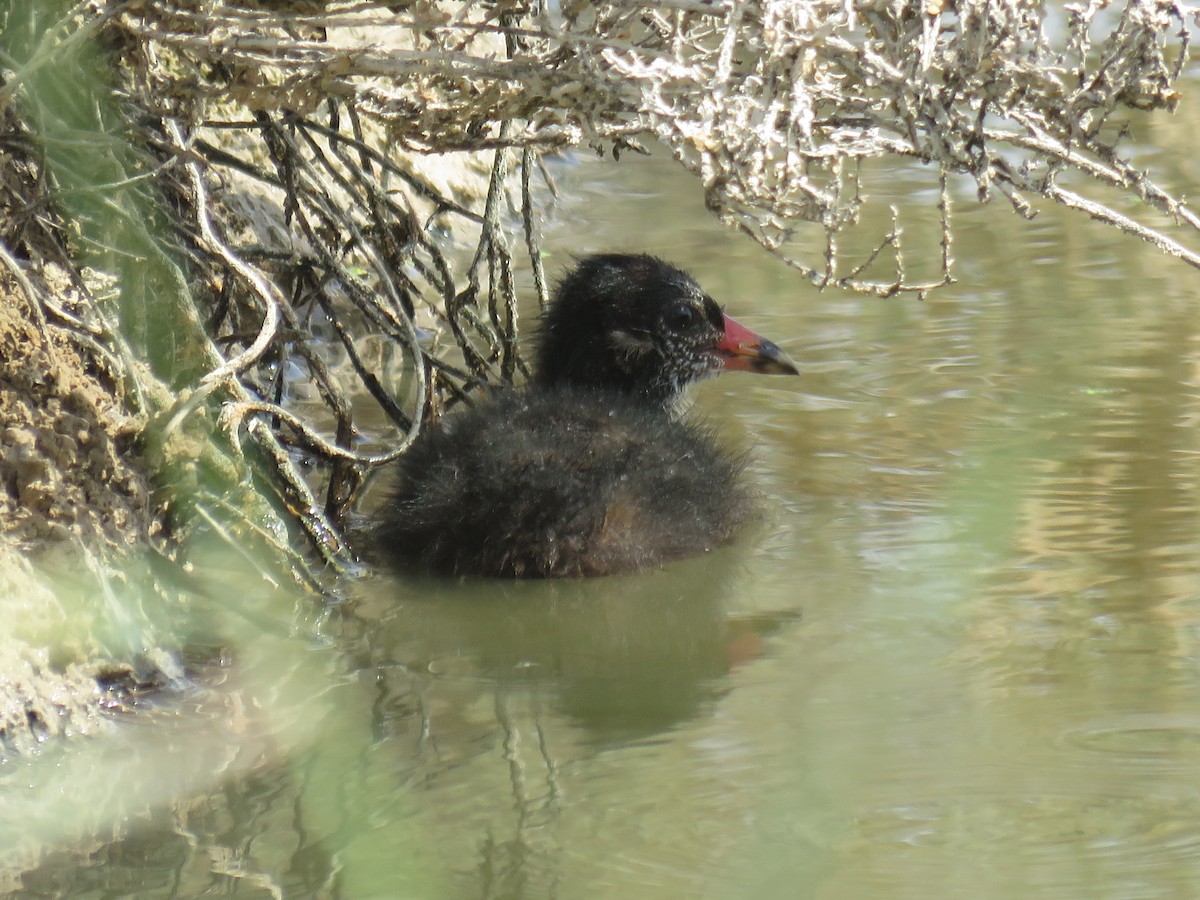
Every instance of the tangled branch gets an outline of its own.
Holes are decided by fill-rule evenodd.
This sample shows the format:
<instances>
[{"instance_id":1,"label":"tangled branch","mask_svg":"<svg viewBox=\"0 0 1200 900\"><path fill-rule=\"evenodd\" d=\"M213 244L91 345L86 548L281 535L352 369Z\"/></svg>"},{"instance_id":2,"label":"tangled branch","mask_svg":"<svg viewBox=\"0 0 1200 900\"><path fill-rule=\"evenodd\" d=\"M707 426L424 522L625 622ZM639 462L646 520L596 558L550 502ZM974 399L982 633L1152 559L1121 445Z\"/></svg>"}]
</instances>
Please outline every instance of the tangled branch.
<instances>
[{"instance_id":1,"label":"tangled branch","mask_svg":"<svg viewBox=\"0 0 1200 900\"><path fill-rule=\"evenodd\" d=\"M541 149L583 145L619 148L653 136L699 177L711 208L723 220L785 258L814 282L880 294L921 293L951 280L949 205L942 191L942 260L939 278L912 282L904 271L899 229L890 229L862 259L846 260L838 237L863 221L862 161L897 156L936 165L941 185L948 175L969 175L983 199L998 191L1023 215L1033 212L1027 194L1066 204L1137 235L1197 266L1196 253L1096 201L1078 202L1059 183L1071 174L1133 195L1193 231L1197 224L1191 210L1119 156L1124 129L1114 112L1174 107L1177 79L1188 52L1187 8L1170 0L1130 0L1118 11L1105 1L1065 6L1065 22L1037 0L895 0L891 2L748 0L576 3L430 3L383 6L368 2L329 4L321 12L283 17L272 11L200 4L194 9L162 1L139 5L128 26L143 39L168 45L192 61L219 59L238 74L240 93L259 108L312 109L326 97L350 98L355 109L388 125L392 139L410 151L446 151L508 146ZM798 230L808 224L824 230L825 248L821 262L804 261L794 251Z\"/></svg>"},{"instance_id":2,"label":"tangled branch","mask_svg":"<svg viewBox=\"0 0 1200 900\"><path fill-rule=\"evenodd\" d=\"M253 0L90 0L91 16L77 14L79 30L104 17L126 48L124 97L140 114L177 199L198 282L210 295L206 325L219 358L201 388L229 387L226 427L275 435L278 464L320 462L324 502L305 500L295 471L287 476L314 536L340 524L367 472L403 451L423 422L485 384L519 376L517 283L529 271L541 301L547 292L538 243L535 181L541 153L580 146L615 154L656 140L696 176L713 214L783 258L813 283L882 295L922 294L954 280L951 180L970 178L981 200L1003 196L1020 215L1033 216L1038 198L1083 212L1200 268L1197 213L1121 154L1129 113L1174 107L1188 50L1189 9L1175 0L1091 0L1054 9L1036 0L606 0L600 3L481 0L343 0L298 4ZM899 209L880 226L868 210L867 165L876 160L925 163L935 187L941 232L930 278L913 276ZM477 168L480 191L460 192L420 164L434 154L455 154ZM845 239L857 228L874 229L867 245Z\"/></svg>"}]
</instances>

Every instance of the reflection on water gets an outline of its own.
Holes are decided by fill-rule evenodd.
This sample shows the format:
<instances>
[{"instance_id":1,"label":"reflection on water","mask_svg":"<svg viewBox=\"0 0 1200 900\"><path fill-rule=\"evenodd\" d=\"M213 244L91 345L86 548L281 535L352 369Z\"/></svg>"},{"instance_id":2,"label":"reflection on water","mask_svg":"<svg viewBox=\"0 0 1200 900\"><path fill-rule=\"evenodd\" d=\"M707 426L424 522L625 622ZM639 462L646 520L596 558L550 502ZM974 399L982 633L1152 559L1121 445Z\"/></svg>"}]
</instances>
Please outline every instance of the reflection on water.
<instances>
[{"instance_id":1,"label":"reflection on water","mask_svg":"<svg viewBox=\"0 0 1200 900\"><path fill-rule=\"evenodd\" d=\"M359 666L377 668L388 693L402 697L424 686L421 704L430 704L431 687L465 682L471 694L487 683L499 693L534 696L577 729L581 737L603 746L627 743L660 733L702 714L725 689L722 677L753 653L757 640L776 624L767 616L745 621L729 617L724 602L739 589L736 548L701 559L686 561L668 571L602 579L524 582L468 581L461 584L380 579L365 588L371 599L348 610L343 640L360 648ZM422 740L434 731L432 710L423 710Z\"/></svg>"},{"instance_id":2,"label":"reflection on water","mask_svg":"<svg viewBox=\"0 0 1200 900\"><path fill-rule=\"evenodd\" d=\"M1085 222L1045 213L1033 226L997 209L962 209L956 246L963 282L923 302L820 296L755 248L717 230L664 162L631 165L563 164L558 180L572 203L551 226L550 269L560 268L568 250L649 249L687 266L721 303L783 344L803 370L789 385L727 376L697 390L697 409L754 458L750 478L763 499L764 521L734 548L638 576L552 583L434 582L377 574L354 587L323 628L343 662L325 663L304 708L319 735L268 749L218 787L132 822L129 835L71 874L78 896L100 885L131 895L194 896L204 889L246 896L595 897L1185 897L1200 880L1200 328L1187 270ZM48 861L21 884L29 897L67 871ZM153 881L151 860L166 860L170 879Z\"/></svg>"},{"instance_id":3,"label":"reflection on water","mask_svg":"<svg viewBox=\"0 0 1200 900\"><path fill-rule=\"evenodd\" d=\"M749 586L741 546L661 572L601 579L514 583L472 579L461 584L379 577L338 618L339 642L351 649L355 667L376 681L375 730L386 739L387 753L412 789L428 795L436 811L426 822L457 895L521 896L530 879L538 883L563 864L560 828L576 816L578 798L588 790L585 784L627 753L654 755L692 722L711 717L730 687L728 675L757 658L763 644L796 614L731 616L726 603ZM665 802L659 792L647 792L637 806ZM618 802L605 816L626 816Z\"/></svg>"}]
</instances>

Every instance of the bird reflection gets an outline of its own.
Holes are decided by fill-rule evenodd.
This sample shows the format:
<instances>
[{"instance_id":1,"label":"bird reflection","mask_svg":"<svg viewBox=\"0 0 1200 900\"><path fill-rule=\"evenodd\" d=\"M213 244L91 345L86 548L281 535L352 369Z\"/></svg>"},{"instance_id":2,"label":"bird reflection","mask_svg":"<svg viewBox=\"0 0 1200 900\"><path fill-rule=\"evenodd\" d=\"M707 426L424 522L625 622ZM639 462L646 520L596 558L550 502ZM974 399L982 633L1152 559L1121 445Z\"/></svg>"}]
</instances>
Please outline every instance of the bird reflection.
<instances>
[{"instance_id":1,"label":"bird reflection","mask_svg":"<svg viewBox=\"0 0 1200 900\"><path fill-rule=\"evenodd\" d=\"M683 561L661 571L593 580L515 582L479 579L452 583L435 579L392 581L379 586L381 618L370 625L367 653L376 665L390 658L407 672L427 671L435 681L449 677L486 684L498 691L534 690L591 741L606 746L645 738L700 715L728 688L723 677L753 649L757 632L773 627L769 621L731 622L725 610L737 577L737 546L699 559ZM370 606L359 606L359 615L370 617Z\"/></svg>"},{"instance_id":2,"label":"bird reflection","mask_svg":"<svg viewBox=\"0 0 1200 900\"><path fill-rule=\"evenodd\" d=\"M707 714L734 685L729 673L762 653L761 640L798 614L739 616L729 610L737 608L749 542L636 575L534 581L419 579L383 576L359 584L364 591L341 608L339 643L357 657L359 670L376 675L376 736L392 742L411 783L435 786L444 803L464 796L460 826L476 837L464 839L481 853L475 873L486 896L506 896L528 880L549 881L562 853L555 822L582 787L576 778L578 762L618 746L650 742ZM494 789L498 766L505 768L509 797L481 803L477 791Z\"/></svg>"}]
</instances>

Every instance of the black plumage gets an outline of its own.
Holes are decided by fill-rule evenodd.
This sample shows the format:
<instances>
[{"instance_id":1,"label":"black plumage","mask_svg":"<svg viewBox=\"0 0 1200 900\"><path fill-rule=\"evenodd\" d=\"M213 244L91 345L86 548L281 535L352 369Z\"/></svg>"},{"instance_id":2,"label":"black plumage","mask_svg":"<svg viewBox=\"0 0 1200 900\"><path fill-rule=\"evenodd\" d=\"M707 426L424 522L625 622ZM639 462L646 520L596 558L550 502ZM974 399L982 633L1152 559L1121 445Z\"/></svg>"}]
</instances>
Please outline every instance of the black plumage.
<instances>
[{"instance_id":1,"label":"black plumage","mask_svg":"<svg viewBox=\"0 0 1200 900\"><path fill-rule=\"evenodd\" d=\"M376 533L381 550L396 561L436 573L541 577L596 575L632 570L703 552L729 541L751 508L740 480L742 461L723 452L708 429L675 415L675 401L688 383L724 368L795 374L795 367L776 347L734 322L682 271L651 256L609 254L584 258L561 282L539 332L532 382L522 389L506 390L425 430L398 464L395 493L382 505Z\"/></svg>"}]
</instances>

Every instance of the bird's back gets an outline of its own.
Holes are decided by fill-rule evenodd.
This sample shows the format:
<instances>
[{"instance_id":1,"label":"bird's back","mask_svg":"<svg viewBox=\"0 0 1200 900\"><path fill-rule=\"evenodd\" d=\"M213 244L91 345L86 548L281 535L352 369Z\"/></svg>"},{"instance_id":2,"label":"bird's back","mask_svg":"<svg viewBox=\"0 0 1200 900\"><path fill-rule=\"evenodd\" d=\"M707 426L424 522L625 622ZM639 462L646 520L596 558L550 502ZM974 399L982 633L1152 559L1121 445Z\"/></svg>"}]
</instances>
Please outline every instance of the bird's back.
<instances>
[{"instance_id":1,"label":"bird's back","mask_svg":"<svg viewBox=\"0 0 1200 900\"><path fill-rule=\"evenodd\" d=\"M705 427L673 418L668 412L607 392L561 387L506 392L477 407L456 413L423 434L400 462L397 487L383 511L378 536L385 554L436 573L546 577L606 574L632 570L703 552L727 542L747 515L748 502L738 478L743 462L722 452Z\"/></svg>"}]
</instances>

